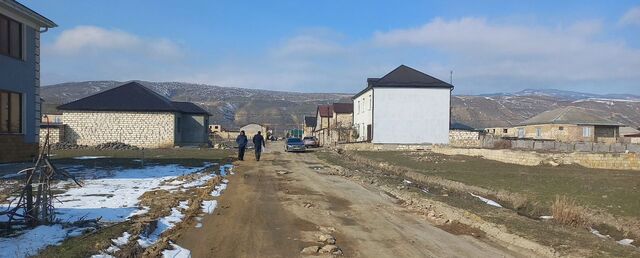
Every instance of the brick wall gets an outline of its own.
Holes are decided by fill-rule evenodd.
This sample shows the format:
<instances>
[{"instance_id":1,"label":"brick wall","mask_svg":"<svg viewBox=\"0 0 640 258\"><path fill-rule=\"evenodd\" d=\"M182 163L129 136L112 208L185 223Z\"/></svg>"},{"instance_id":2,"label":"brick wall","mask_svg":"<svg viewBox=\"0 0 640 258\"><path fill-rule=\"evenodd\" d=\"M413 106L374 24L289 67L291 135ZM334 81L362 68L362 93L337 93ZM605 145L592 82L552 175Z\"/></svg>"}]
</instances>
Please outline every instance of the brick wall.
<instances>
[{"instance_id":1,"label":"brick wall","mask_svg":"<svg viewBox=\"0 0 640 258\"><path fill-rule=\"evenodd\" d=\"M65 133L65 140L69 142L84 145L94 146L101 143L117 141L140 147L151 148L160 148L173 147L175 144L175 131L176 121L174 113L156 113L134 112L95 112L74 111L63 113L63 120L67 126Z\"/></svg>"},{"instance_id":2,"label":"brick wall","mask_svg":"<svg viewBox=\"0 0 640 258\"><path fill-rule=\"evenodd\" d=\"M37 156L38 150L38 143L25 143L24 139L24 135L19 134L13 135L7 135L0 135L0 155L0 163L11 162L26 161L30 161Z\"/></svg>"},{"instance_id":3,"label":"brick wall","mask_svg":"<svg viewBox=\"0 0 640 258\"><path fill-rule=\"evenodd\" d=\"M65 126L59 126L61 127L41 128L39 130L39 136L40 140L39 141L41 145L44 144L47 133L47 128L49 131L49 144L53 144L64 141L65 140L64 127Z\"/></svg>"}]
</instances>

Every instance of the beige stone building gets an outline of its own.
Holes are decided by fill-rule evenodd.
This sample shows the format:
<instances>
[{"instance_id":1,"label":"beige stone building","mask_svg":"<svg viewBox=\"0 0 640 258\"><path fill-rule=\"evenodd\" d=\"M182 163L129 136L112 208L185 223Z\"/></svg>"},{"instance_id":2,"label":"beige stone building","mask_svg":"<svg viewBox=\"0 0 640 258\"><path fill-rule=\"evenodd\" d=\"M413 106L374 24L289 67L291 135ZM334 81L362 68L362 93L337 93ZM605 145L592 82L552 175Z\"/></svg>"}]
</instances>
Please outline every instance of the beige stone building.
<instances>
[{"instance_id":1,"label":"beige stone building","mask_svg":"<svg viewBox=\"0 0 640 258\"><path fill-rule=\"evenodd\" d=\"M198 146L208 143L208 127L209 113L203 109L190 102L174 102L136 82L131 82L58 107L63 113L63 119L65 126L65 141L77 144L91 146L107 142L115 141L146 148L164 148L178 146Z\"/></svg>"},{"instance_id":2,"label":"beige stone building","mask_svg":"<svg viewBox=\"0 0 640 258\"><path fill-rule=\"evenodd\" d=\"M547 111L539 114L506 131L501 131L503 136L536 139L553 140L561 142L615 142L620 138L619 129L623 124L594 115L590 110L583 108L570 106Z\"/></svg>"},{"instance_id":3,"label":"beige stone building","mask_svg":"<svg viewBox=\"0 0 640 258\"><path fill-rule=\"evenodd\" d=\"M314 135L318 138L320 145L330 144L334 144L338 142L346 142L351 140L351 133L353 125L353 103L334 103L329 105L322 105L318 106L316 114L316 122L314 131Z\"/></svg>"}]
</instances>

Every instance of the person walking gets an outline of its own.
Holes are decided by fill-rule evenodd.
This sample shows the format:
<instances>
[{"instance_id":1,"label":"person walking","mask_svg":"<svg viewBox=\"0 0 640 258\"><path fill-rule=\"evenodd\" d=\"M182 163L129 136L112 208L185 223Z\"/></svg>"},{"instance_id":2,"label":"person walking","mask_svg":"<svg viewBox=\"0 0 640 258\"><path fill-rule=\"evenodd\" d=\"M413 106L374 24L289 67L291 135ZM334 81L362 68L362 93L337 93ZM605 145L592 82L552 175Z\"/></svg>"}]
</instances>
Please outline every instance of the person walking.
<instances>
[{"instance_id":1,"label":"person walking","mask_svg":"<svg viewBox=\"0 0 640 258\"><path fill-rule=\"evenodd\" d=\"M260 158L263 147L266 147L264 137L262 136L260 131L259 130L255 136L254 136L252 140L254 144L255 149L256 161L260 161Z\"/></svg>"},{"instance_id":2,"label":"person walking","mask_svg":"<svg viewBox=\"0 0 640 258\"><path fill-rule=\"evenodd\" d=\"M238 159L242 161L243 159L244 161L244 156L246 148L246 146L248 142L247 136L245 135L245 131L241 131L237 138L236 137L236 142L238 145Z\"/></svg>"}]
</instances>

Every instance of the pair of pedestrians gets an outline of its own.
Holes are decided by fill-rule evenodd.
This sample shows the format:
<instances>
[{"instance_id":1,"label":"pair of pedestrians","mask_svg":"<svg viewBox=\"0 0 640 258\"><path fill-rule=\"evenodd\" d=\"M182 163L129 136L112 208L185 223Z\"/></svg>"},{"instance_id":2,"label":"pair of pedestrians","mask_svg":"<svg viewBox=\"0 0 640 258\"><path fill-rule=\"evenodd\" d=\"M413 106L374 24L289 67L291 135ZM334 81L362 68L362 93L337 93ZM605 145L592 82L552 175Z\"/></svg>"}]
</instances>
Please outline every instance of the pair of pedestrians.
<instances>
[{"instance_id":1,"label":"pair of pedestrians","mask_svg":"<svg viewBox=\"0 0 640 258\"><path fill-rule=\"evenodd\" d=\"M262 136L260 131L258 131L256 135L252 138L252 142L254 143L256 160L259 161L264 146L265 147L266 147L264 137ZM236 144L237 142L239 148L238 157L239 160L244 160L244 156L248 140L247 136L246 136L244 131L241 131L239 136L236 139Z\"/></svg>"}]
</instances>

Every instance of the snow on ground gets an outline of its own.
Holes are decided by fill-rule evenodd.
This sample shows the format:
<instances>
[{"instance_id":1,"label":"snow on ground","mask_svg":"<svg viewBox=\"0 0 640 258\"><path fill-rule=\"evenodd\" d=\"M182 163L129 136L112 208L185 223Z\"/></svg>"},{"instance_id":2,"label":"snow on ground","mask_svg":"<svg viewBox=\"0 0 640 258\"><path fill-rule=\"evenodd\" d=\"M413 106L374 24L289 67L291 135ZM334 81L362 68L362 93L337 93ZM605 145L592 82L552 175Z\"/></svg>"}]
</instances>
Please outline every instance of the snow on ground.
<instances>
[{"instance_id":1,"label":"snow on ground","mask_svg":"<svg viewBox=\"0 0 640 258\"><path fill-rule=\"evenodd\" d=\"M57 245L70 235L68 234L75 232L73 228L69 229L65 229L60 225L53 225L51 226L40 226L28 231L23 234L13 238L0 238L0 248L1 252L0 257L6 255L10 257L26 257L36 255L40 249L50 245Z\"/></svg>"},{"instance_id":2,"label":"snow on ground","mask_svg":"<svg viewBox=\"0 0 640 258\"><path fill-rule=\"evenodd\" d=\"M170 245L171 245L173 249L171 250L166 250L162 252L163 256L163 258L190 258L191 254L189 250L181 247L171 242L170 241Z\"/></svg>"},{"instance_id":3,"label":"snow on ground","mask_svg":"<svg viewBox=\"0 0 640 258\"><path fill-rule=\"evenodd\" d=\"M159 165L142 168L128 169L123 169L114 173L112 177L86 180L83 181L83 187L77 188L73 188L57 197L62 203L56 204L56 216L64 221L73 221L83 217L87 219L92 219L102 217L102 221L116 222L124 220L131 216L141 213L138 203L138 198L146 192L160 187L161 183L166 180L170 180L179 176L196 172L205 167L186 167L174 164L169 165Z\"/></svg>"},{"instance_id":4,"label":"snow on ground","mask_svg":"<svg viewBox=\"0 0 640 258\"><path fill-rule=\"evenodd\" d=\"M98 159L109 158L109 156L80 156L76 157L73 157L73 159L82 160L87 160Z\"/></svg>"},{"instance_id":5,"label":"snow on ground","mask_svg":"<svg viewBox=\"0 0 640 258\"><path fill-rule=\"evenodd\" d=\"M472 193L470 193L473 197L477 197L478 198L482 201L489 205L496 207L502 208L502 206L496 202L492 200L482 197L478 195L476 195Z\"/></svg>"},{"instance_id":6,"label":"snow on ground","mask_svg":"<svg viewBox=\"0 0 640 258\"><path fill-rule=\"evenodd\" d=\"M162 233L174 227L176 224L181 222L185 215L180 211L185 209L182 207L187 207L188 201L181 201L178 207L172 208L171 214L158 220L156 228L152 233L147 236L142 236L137 240L139 245L146 248L152 245L157 242L160 237Z\"/></svg>"},{"instance_id":7,"label":"snow on ground","mask_svg":"<svg viewBox=\"0 0 640 258\"><path fill-rule=\"evenodd\" d=\"M211 196L216 197L220 196L223 190L224 192L225 188L226 190L227 184L223 183L224 184L217 185L215 186L213 191L211 192Z\"/></svg>"},{"instance_id":8,"label":"snow on ground","mask_svg":"<svg viewBox=\"0 0 640 258\"><path fill-rule=\"evenodd\" d=\"M217 206L217 201L215 200L211 200L209 201L203 201L201 205L201 208L202 212L209 214L212 214L214 210Z\"/></svg>"}]
</instances>

